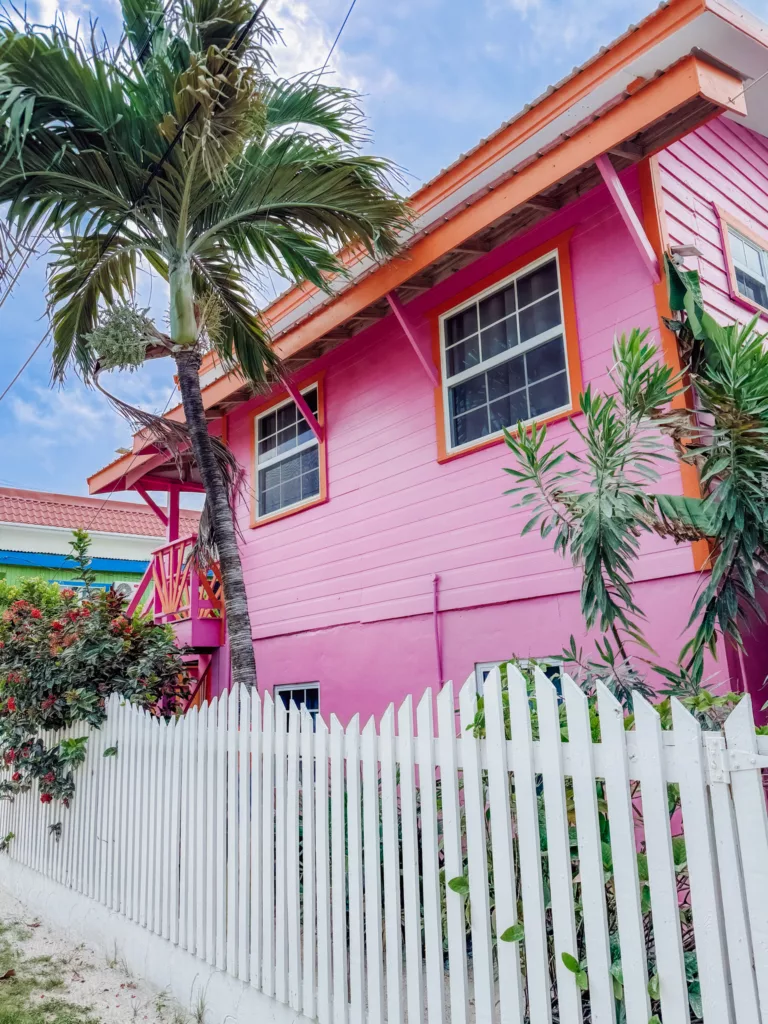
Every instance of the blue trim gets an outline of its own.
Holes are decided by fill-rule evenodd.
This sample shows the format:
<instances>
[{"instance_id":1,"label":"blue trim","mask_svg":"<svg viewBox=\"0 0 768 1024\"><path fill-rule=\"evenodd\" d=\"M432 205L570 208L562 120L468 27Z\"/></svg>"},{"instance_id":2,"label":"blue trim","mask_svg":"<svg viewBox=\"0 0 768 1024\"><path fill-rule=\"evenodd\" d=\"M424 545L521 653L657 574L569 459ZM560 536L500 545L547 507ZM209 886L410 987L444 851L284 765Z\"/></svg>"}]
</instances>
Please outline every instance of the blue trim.
<instances>
[{"instance_id":1,"label":"blue trim","mask_svg":"<svg viewBox=\"0 0 768 1024\"><path fill-rule=\"evenodd\" d=\"M59 554L49 554L0 550L0 565L9 565L48 568L65 569L72 571L76 568L68 556ZM143 574L146 570L149 563L146 561L100 557L92 559L91 568L96 571Z\"/></svg>"}]
</instances>

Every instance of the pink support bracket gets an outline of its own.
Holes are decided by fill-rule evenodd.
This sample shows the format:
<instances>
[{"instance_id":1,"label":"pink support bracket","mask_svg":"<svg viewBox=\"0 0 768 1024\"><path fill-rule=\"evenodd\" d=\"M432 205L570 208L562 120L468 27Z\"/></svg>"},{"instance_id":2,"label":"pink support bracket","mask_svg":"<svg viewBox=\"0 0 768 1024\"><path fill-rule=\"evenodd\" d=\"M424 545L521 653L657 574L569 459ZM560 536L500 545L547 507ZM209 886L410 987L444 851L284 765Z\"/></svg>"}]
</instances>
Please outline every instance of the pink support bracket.
<instances>
[{"instance_id":1,"label":"pink support bracket","mask_svg":"<svg viewBox=\"0 0 768 1024\"><path fill-rule=\"evenodd\" d=\"M135 489L140 495L146 503L160 520L164 527L168 528L169 524L168 514L153 500L147 491L143 486L136 484Z\"/></svg>"},{"instance_id":2,"label":"pink support bracket","mask_svg":"<svg viewBox=\"0 0 768 1024\"><path fill-rule=\"evenodd\" d=\"M628 197L615 168L607 155L602 153L595 161L597 167L622 218L643 261L655 283L660 282L660 271L658 259L638 217Z\"/></svg>"},{"instance_id":3,"label":"pink support bracket","mask_svg":"<svg viewBox=\"0 0 768 1024\"><path fill-rule=\"evenodd\" d=\"M291 380L284 381L287 390L301 412L318 441L322 443L324 439L324 432L322 427L317 420L304 398Z\"/></svg>"},{"instance_id":4,"label":"pink support bracket","mask_svg":"<svg viewBox=\"0 0 768 1024\"><path fill-rule=\"evenodd\" d=\"M438 373L432 362L427 359L417 341L405 308L394 291L390 291L386 297L389 304L422 366L429 378L433 386L437 387L439 383Z\"/></svg>"}]
</instances>

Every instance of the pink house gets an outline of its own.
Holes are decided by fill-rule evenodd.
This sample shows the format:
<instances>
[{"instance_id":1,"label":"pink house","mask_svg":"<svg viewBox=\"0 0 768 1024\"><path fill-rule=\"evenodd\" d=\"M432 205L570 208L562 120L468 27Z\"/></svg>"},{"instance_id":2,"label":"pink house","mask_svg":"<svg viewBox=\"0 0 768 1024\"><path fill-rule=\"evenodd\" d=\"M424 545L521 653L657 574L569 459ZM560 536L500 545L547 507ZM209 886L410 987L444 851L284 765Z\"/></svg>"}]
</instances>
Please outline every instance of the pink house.
<instances>
[{"instance_id":1,"label":"pink house","mask_svg":"<svg viewBox=\"0 0 768 1024\"><path fill-rule=\"evenodd\" d=\"M250 398L240 377L209 359L203 365L204 399L213 427L226 438L245 471L247 498L238 509L260 687L339 715L380 713L388 703L447 679L460 680L503 657L556 657L571 635L585 640L579 605L580 576L534 533L520 537L525 514L512 510L503 468L512 462L500 431L521 419L550 422L552 439L578 440L570 424L582 386L605 384L614 336L633 327L651 327L671 364L679 366L675 340L659 319L669 313L659 267L665 248L695 245L686 263L702 272L706 302L724 320L768 309L768 65L768 27L719 0L671 0L517 115L413 196L414 225L399 257L379 266L359 251L346 254L350 277L334 282L331 297L306 286L293 288L266 311L276 347L291 373L291 384L267 397ZM218 587L213 580L188 582L187 539L178 534L178 492L201 489L191 465L182 479L167 453L144 449L138 437L132 452L89 478L92 493L137 489L167 522L169 545L156 556L156 611L197 652L209 695L227 685L225 629ZM649 539L640 562L635 592L647 614L649 639L668 663L677 655L708 551ZM699 494L696 473L671 461L661 487L669 493ZM765 673L722 655L717 668L738 685L755 686ZM167 513L148 498L158 489L169 493Z\"/></svg>"}]
</instances>

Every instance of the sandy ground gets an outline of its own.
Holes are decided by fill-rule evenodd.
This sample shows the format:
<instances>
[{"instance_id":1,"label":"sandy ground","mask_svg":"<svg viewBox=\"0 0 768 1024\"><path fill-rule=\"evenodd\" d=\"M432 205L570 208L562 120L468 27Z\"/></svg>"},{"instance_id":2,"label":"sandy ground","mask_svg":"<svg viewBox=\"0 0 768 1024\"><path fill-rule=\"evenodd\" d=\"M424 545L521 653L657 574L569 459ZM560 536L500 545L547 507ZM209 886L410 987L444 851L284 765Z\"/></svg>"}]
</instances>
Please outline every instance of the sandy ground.
<instances>
[{"instance_id":1,"label":"sandy ground","mask_svg":"<svg viewBox=\"0 0 768 1024\"><path fill-rule=\"evenodd\" d=\"M151 1024L192 1024L194 1018L184 1011L166 994L157 992L132 975L119 960L109 960L85 944L74 944L71 936L50 927L30 913L20 901L0 887L0 921L14 926L12 938L17 941L25 959L47 956L56 962L66 987L57 989L50 995L90 1009L93 1016L103 1024L124 1024L136 1022Z\"/></svg>"}]
</instances>

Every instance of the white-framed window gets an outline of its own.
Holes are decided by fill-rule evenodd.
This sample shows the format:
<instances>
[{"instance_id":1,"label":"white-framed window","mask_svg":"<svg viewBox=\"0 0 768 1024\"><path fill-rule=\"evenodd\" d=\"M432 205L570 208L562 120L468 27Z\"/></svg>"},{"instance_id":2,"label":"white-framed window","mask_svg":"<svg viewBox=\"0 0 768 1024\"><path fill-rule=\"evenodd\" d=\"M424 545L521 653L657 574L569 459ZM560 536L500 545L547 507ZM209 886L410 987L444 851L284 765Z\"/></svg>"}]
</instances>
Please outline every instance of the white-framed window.
<instances>
[{"instance_id":1,"label":"white-framed window","mask_svg":"<svg viewBox=\"0 0 768 1024\"><path fill-rule=\"evenodd\" d=\"M552 680L559 695L561 695L561 676L564 663L560 660L553 658L545 658L541 659L519 659L520 668L528 668L533 662ZM475 676L478 695L483 696L485 682L493 669L500 667L503 662L484 662L475 664Z\"/></svg>"},{"instance_id":2,"label":"white-framed window","mask_svg":"<svg viewBox=\"0 0 768 1024\"><path fill-rule=\"evenodd\" d=\"M560 272L557 252L553 251L440 317L440 324L446 433L451 451L485 438L500 434L503 428L542 418L571 406L565 339Z\"/></svg>"},{"instance_id":3,"label":"white-framed window","mask_svg":"<svg viewBox=\"0 0 768 1024\"><path fill-rule=\"evenodd\" d=\"M311 683L304 683L276 685L273 692L276 702L279 698L288 711L293 703L300 708L306 708L315 723L319 710L319 683L313 682Z\"/></svg>"},{"instance_id":4,"label":"white-framed window","mask_svg":"<svg viewBox=\"0 0 768 1024\"><path fill-rule=\"evenodd\" d=\"M261 519L285 510L298 507L318 497L320 493L320 465L318 440L293 400L289 399L255 418L256 441L256 518ZM318 412L318 385L313 385L301 393L315 417Z\"/></svg>"},{"instance_id":5,"label":"white-framed window","mask_svg":"<svg viewBox=\"0 0 768 1024\"><path fill-rule=\"evenodd\" d=\"M768 309L768 252L730 226L728 226L729 243L738 291L742 296L763 307Z\"/></svg>"}]
</instances>

